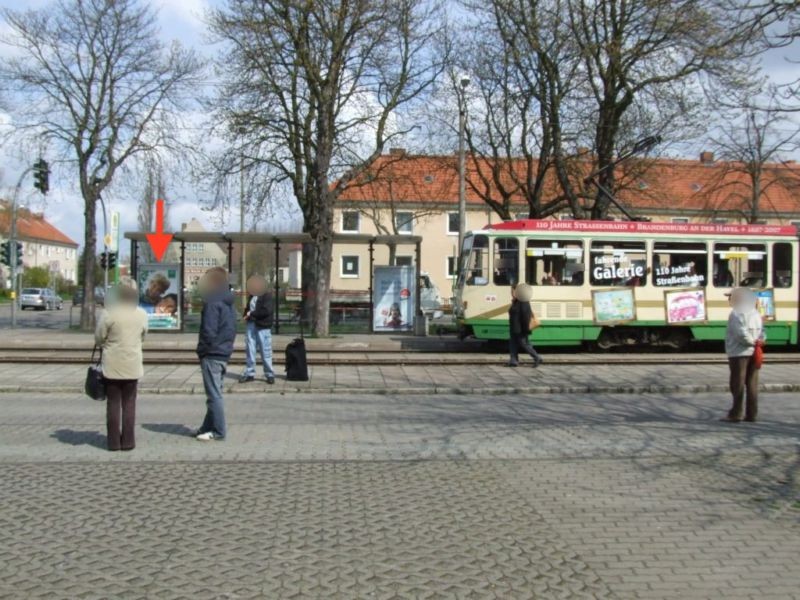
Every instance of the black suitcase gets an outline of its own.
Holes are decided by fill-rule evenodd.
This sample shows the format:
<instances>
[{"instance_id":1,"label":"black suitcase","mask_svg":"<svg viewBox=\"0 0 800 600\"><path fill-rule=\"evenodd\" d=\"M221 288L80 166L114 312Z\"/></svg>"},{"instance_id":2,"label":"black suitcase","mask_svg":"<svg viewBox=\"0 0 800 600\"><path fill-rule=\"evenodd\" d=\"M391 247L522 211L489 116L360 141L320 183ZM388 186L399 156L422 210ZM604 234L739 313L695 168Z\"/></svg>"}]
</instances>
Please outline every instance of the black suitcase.
<instances>
[{"instance_id":1,"label":"black suitcase","mask_svg":"<svg viewBox=\"0 0 800 600\"><path fill-rule=\"evenodd\" d=\"M301 324L301 337L295 339L287 345L285 352L285 360L286 378L290 381L309 381L306 349L302 329L302 322Z\"/></svg>"}]
</instances>

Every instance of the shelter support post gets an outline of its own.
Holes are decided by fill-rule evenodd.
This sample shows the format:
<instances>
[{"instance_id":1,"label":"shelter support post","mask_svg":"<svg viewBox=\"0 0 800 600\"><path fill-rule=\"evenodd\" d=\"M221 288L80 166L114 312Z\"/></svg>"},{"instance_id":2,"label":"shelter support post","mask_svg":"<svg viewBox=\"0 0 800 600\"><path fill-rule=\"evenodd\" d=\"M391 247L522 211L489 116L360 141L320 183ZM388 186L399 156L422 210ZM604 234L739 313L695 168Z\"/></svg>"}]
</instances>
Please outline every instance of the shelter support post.
<instances>
[{"instance_id":1,"label":"shelter support post","mask_svg":"<svg viewBox=\"0 0 800 600\"><path fill-rule=\"evenodd\" d=\"M415 244L415 252L416 256L415 263L415 275L416 279L415 292L415 297L416 311L414 323L414 327L415 335L422 336L427 336L427 321L423 313L421 305L421 240L418 239Z\"/></svg>"},{"instance_id":2,"label":"shelter support post","mask_svg":"<svg viewBox=\"0 0 800 600\"><path fill-rule=\"evenodd\" d=\"M277 335L279 333L280 323L280 271L279 267L280 263L280 240L276 239L275 242L275 281L274 290L275 294L274 299L274 330Z\"/></svg>"},{"instance_id":3,"label":"shelter support post","mask_svg":"<svg viewBox=\"0 0 800 600\"><path fill-rule=\"evenodd\" d=\"M138 282L138 241L134 239L131 239L131 261L130 270L131 276L133 280Z\"/></svg>"},{"instance_id":4,"label":"shelter support post","mask_svg":"<svg viewBox=\"0 0 800 600\"><path fill-rule=\"evenodd\" d=\"M372 238L369 242L369 331L373 331L374 327L374 241Z\"/></svg>"},{"instance_id":5,"label":"shelter support post","mask_svg":"<svg viewBox=\"0 0 800 600\"><path fill-rule=\"evenodd\" d=\"M185 325L185 317L186 313L184 308L186 300L185 271L185 241L181 240L180 245L179 290L179 301L178 306L180 325L179 330L183 333Z\"/></svg>"},{"instance_id":6,"label":"shelter support post","mask_svg":"<svg viewBox=\"0 0 800 600\"><path fill-rule=\"evenodd\" d=\"M233 258L232 254L233 246L233 242L230 238L227 241L228 252L227 255L228 263L228 267L229 279L233 268Z\"/></svg>"}]
</instances>

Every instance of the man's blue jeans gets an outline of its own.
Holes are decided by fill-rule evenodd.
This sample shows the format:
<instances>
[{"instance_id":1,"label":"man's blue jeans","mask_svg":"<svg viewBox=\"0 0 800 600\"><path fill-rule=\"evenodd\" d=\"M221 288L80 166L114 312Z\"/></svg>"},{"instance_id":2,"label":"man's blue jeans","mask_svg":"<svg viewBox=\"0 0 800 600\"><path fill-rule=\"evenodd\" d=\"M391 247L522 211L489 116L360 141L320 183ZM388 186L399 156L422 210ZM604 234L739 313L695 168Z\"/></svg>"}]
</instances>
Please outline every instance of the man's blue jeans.
<instances>
[{"instance_id":1,"label":"man's blue jeans","mask_svg":"<svg viewBox=\"0 0 800 600\"><path fill-rule=\"evenodd\" d=\"M272 361L272 341L270 329L258 329L253 322L248 321L246 327L246 367L243 374L246 376L254 376L256 364L256 350L260 349L261 356L265 377L270 378L275 376Z\"/></svg>"},{"instance_id":2,"label":"man's blue jeans","mask_svg":"<svg viewBox=\"0 0 800 600\"><path fill-rule=\"evenodd\" d=\"M200 433L211 432L216 436L223 438L226 436L226 425L224 412L223 391L223 380L227 366L226 362L211 358L201 358L200 362L203 381L206 397L207 413L200 429Z\"/></svg>"}]
</instances>

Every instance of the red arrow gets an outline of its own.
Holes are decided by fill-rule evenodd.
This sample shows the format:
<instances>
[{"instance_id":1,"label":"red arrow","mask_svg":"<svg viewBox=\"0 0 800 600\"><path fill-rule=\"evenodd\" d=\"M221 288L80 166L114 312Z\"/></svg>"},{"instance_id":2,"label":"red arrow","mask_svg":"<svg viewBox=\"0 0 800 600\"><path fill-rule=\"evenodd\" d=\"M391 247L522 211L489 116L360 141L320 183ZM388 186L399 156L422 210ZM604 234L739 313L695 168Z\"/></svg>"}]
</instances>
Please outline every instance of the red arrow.
<instances>
[{"instance_id":1,"label":"red arrow","mask_svg":"<svg viewBox=\"0 0 800 600\"><path fill-rule=\"evenodd\" d=\"M156 261L161 261L173 237L173 234L163 232L164 211L164 202L161 198L156 201L156 229L155 233L151 233L145 234L153 252Z\"/></svg>"}]
</instances>

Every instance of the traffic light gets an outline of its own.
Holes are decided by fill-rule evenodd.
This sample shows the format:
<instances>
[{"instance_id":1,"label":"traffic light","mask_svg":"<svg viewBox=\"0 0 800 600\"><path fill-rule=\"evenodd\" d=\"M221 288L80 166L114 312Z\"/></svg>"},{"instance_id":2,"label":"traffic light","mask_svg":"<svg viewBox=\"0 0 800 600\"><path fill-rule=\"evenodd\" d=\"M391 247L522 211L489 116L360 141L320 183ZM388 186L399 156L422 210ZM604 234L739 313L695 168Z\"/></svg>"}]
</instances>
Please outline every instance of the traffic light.
<instances>
[{"instance_id":1,"label":"traffic light","mask_svg":"<svg viewBox=\"0 0 800 600\"><path fill-rule=\"evenodd\" d=\"M109 252L107 261L108 265L108 269L111 270L115 268L117 263L117 253L115 252Z\"/></svg>"},{"instance_id":2,"label":"traffic light","mask_svg":"<svg viewBox=\"0 0 800 600\"><path fill-rule=\"evenodd\" d=\"M102 269L106 270L108 262L107 257L107 252L102 252L99 257L100 261L100 265Z\"/></svg>"},{"instance_id":3,"label":"traffic light","mask_svg":"<svg viewBox=\"0 0 800 600\"><path fill-rule=\"evenodd\" d=\"M35 162L33 167L34 185L35 189L37 189L46 195L49 190L49 165L45 160L41 158Z\"/></svg>"},{"instance_id":4,"label":"traffic light","mask_svg":"<svg viewBox=\"0 0 800 600\"><path fill-rule=\"evenodd\" d=\"M23 267L23 246L21 242L16 242L16 266L19 268Z\"/></svg>"},{"instance_id":5,"label":"traffic light","mask_svg":"<svg viewBox=\"0 0 800 600\"><path fill-rule=\"evenodd\" d=\"M0 249L0 261L2 264L11 267L11 251L10 253L11 248L10 241L5 241L7 242L3 242L2 246Z\"/></svg>"}]
</instances>

